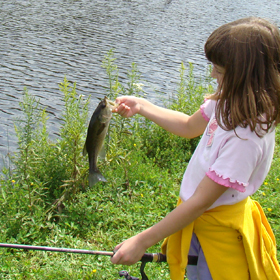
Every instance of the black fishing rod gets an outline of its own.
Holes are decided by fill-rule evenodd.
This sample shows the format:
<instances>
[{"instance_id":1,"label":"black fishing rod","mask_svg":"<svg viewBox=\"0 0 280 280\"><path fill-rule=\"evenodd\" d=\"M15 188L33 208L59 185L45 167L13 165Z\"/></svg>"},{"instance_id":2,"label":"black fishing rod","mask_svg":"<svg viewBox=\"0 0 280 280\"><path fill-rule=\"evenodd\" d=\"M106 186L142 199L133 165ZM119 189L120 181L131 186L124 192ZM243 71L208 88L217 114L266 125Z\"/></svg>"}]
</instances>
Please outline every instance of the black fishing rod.
<instances>
[{"instance_id":1,"label":"black fishing rod","mask_svg":"<svg viewBox=\"0 0 280 280\"><path fill-rule=\"evenodd\" d=\"M99 255L109 256L111 257L113 256L115 252L107 251L98 251L83 249L61 248L53 247L37 246L17 244L0 243L0 247L16 249L34 250L47 251L57 252L74 253L84 254ZM166 255L159 253L145 253L142 257L140 261L141 261L140 271L142 279L141 280L149 280L148 279L148 278L144 271L144 270L146 263L151 262L166 262ZM139 278L130 276L127 271L121 271L120 273L119 271L119 276L124 276L126 280L140 280L140 279ZM191 265L197 265L198 257L189 255L188 258L188 264Z\"/></svg>"},{"instance_id":2,"label":"black fishing rod","mask_svg":"<svg viewBox=\"0 0 280 280\"><path fill-rule=\"evenodd\" d=\"M82 249L60 248L55 247L35 246L18 244L14 244L0 243L0 247L10 248L15 249L36 250L45 251L59 252L72 253L86 254L97 255L101 255L108 256L112 257L114 254L114 252L106 251L98 251ZM148 278L144 271L145 266L147 262L166 262L166 255L159 253L145 253L141 259L142 265L141 263L140 271L142 278L142 280L148 280ZM139 280L139 278L133 277L129 275L127 271L122 271L118 273L120 274L118 275L123 276L128 280Z\"/></svg>"}]
</instances>

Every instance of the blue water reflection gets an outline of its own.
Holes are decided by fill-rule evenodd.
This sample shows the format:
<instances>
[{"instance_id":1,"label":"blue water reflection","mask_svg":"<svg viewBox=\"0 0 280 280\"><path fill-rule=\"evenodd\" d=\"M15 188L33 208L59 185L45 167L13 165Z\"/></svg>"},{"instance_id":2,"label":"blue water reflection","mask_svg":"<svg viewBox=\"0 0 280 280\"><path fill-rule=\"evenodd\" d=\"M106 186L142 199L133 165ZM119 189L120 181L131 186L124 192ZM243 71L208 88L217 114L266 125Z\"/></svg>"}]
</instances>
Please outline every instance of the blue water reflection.
<instances>
[{"instance_id":1,"label":"blue water reflection","mask_svg":"<svg viewBox=\"0 0 280 280\"><path fill-rule=\"evenodd\" d=\"M149 99L159 103L158 92L164 97L176 91L178 79L178 71L182 60L186 65L189 61L195 64L195 76L202 76L206 73L207 62L204 56L203 49L205 40L213 30L222 24L243 17L252 15L268 18L280 25L279 13L280 7L279 1L273 0L224 1L188 0L71 0L0 0L0 77L1 81L0 102L0 152L5 156L8 150L15 147L16 139L13 127L13 119L20 114L18 103L23 93L23 88L27 87L30 93L40 97L42 105L47 107L50 117L50 128L54 134L58 129L58 119L60 115L62 97L57 85L66 75L68 79L77 82L77 91L85 95L92 94L92 109L97 104L97 98L106 94L107 82L105 72L101 67L101 63L104 56L113 47L119 68L121 80L125 79L126 73L133 61L137 64Z\"/></svg>"}]
</instances>

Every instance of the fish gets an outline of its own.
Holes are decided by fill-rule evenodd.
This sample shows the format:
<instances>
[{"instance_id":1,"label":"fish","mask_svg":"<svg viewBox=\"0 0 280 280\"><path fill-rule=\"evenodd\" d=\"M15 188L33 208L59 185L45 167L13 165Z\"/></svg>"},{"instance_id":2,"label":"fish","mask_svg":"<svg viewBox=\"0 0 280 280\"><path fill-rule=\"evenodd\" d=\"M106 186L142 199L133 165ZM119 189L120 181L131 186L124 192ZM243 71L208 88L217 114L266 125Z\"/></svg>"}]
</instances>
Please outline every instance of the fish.
<instances>
[{"instance_id":1,"label":"fish","mask_svg":"<svg viewBox=\"0 0 280 280\"><path fill-rule=\"evenodd\" d=\"M102 149L112 115L112 111L119 105L110 100L105 96L100 102L93 113L88 126L87 135L85 143L83 150L83 154L85 157L88 153L89 167L89 176L88 174L89 187L91 187L95 184L100 181L105 182L107 181L103 175L102 175L97 166L98 156Z\"/></svg>"}]
</instances>

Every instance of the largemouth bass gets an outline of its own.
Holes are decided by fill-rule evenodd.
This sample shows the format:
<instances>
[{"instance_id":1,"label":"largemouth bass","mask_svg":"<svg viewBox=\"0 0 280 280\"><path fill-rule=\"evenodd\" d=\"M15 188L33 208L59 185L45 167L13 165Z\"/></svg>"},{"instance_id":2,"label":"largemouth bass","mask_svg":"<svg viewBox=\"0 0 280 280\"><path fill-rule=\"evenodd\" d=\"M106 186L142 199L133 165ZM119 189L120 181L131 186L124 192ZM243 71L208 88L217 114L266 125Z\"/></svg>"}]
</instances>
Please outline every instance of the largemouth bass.
<instances>
[{"instance_id":1,"label":"largemouth bass","mask_svg":"<svg viewBox=\"0 0 280 280\"><path fill-rule=\"evenodd\" d=\"M105 178L100 172L97 165L98 156L102 148L112 115L112 110L118 106L115 102L111 101L105 97L98 105L94 112L92 116L88 127L87 136L83 151L83 155L88 154L89 164L89 176L88 178L89 182L89 186L92 187L96 183L100 181L106 182Z\"/></svg>"}]
</instances>

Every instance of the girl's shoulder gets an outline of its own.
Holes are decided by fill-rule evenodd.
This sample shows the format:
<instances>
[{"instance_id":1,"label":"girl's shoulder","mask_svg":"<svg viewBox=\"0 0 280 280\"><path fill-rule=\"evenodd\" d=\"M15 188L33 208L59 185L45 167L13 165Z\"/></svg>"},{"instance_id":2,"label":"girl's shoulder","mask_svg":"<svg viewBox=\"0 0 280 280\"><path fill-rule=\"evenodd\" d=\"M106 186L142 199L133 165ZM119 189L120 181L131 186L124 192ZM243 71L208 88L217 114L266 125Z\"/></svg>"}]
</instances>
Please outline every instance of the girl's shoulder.
<instances>
[{"instance_id":1,"label":"girl's shoulder","mask_svg":"<svg viewBox=\"0 0 280 280\"><path fill-rule=\"evenodd\" d=\"M238 138L243 139L249 139L255 142L260 143L268 141L271 141L275 139L275 126L273 126L267 131L265 131L263 126L261 124L257 124L256 128L253 132L251 129L249 125L248 125L245 127L237 126L235 130L233 130L234 133Z\"/></svg>"},{"instance_id":2,"label":"girl's shoulder","mask_svg":"<svg viewBox=\"0 0 280 280\"><path fill-rule=\"evenodd\" d=\"M211 117L215 112L215 109L217 101L216 100L208 99L204 99L204 103L200 106L200 110L202 115L205 120L209 122L209 121Z\"/></svg>"}]
</instances>

